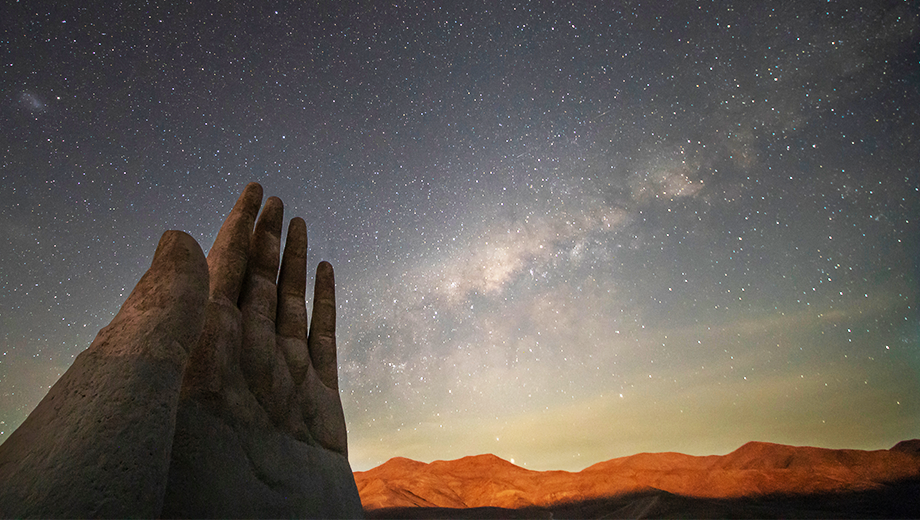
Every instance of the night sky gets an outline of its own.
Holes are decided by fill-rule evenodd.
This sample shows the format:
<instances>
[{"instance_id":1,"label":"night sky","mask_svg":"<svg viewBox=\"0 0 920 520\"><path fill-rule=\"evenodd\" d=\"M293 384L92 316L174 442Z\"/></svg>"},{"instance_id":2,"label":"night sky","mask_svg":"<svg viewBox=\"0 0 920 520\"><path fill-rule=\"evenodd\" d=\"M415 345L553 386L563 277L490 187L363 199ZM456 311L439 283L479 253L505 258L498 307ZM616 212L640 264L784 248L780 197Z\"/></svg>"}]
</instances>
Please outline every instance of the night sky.
<instances>
[{"instance_id":1,"label":"night sky","mask_svg":"<svg viewBox=\"0 0 920 520\"><path fill-rule=\"evenodd\" d=\"M840 448L881 449L920 435L920 7L912 1L658 2L366 1L346 2L3 2L0 22L0 441L10 434L117 310L150 263L159 235L168 228L188 231L206 250L246 182L256 181L285 202L286 215L307 221L312 266L326 259L336 268L340 378L353 469L369 469L396 455L427 461L490 452L532 469L581 469L596 462L648 450L721 455L751 440Z\"/></svg>"}]
</instances>

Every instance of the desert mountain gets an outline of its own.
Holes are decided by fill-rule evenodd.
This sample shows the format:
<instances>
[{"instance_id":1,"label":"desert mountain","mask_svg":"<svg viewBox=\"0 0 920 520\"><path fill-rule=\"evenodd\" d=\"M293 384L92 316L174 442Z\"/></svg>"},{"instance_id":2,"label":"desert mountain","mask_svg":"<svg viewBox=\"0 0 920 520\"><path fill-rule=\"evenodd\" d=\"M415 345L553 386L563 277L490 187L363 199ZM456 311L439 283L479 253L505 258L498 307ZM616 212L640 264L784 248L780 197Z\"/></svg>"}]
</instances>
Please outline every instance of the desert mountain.
<instances>
[{"instance_id":1,"label":"desert mountain","mask_svg":"<svg viewBox=\"0 0 920 520\"><path fill-rule=\"evenodd\" d=\"M656 504L666 497L701 499L732 499L774 496L813 496L840 493L874 492L900 482L917 482L920 477L920 440L901 442L890 450L865 451L798 447L761 442L751 442L724 456L693 456L676 453L643 453L599 463L578 472L527 470L493 455L470 456L455 460L424 463L397 457L371 470L354 473L365 511L399 508L551 508L556 505L626 496L650 496L655 493Z\"/></svg>"}]
</instances>

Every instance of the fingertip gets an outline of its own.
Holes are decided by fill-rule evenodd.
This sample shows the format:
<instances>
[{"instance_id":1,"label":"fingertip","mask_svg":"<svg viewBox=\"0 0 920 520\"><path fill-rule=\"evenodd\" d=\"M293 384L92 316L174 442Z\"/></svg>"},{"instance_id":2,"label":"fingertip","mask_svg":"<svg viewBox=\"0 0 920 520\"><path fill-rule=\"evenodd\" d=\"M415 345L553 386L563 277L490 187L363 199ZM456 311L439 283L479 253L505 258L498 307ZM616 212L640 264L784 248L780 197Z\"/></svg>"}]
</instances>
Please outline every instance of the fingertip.
<instances>
[{"instance_id":1,"label":"fingertip","mask_svg":"<svg viewBox=\"0 0 920 520\"><path fill-rule=\"evenodd\" d=\"M266 202L258 219L251 237L248 268L248 273L245 280L250 281L251 276L261 276L274 283L278 275L278 269L280 258L280 250L281 232L283 224L283 202L277 197L269 197Z\"/></svg>"},{"instance_id":2,"label":"fingertip","mask_svg":"<svg viewBox=\"0 0 920 520\"><path fill-rule=\"evenodd\" d=\"M251 214L254 218L262 204L263 194L263 189L261 185L251 181L244 189L231 211L231 216L236 212L242 212L246 214Z\"/></svg>"},{"instance_id":3,"label":"fingertip","mask_svg":"<svg viewBox=\"0 0 920 520\"><path fill-rule=\"evenodd\" d=\"M253 240L259 240L260 235L267 233L280 239L280 235L283 222L284 205L280 198L273 196L267 199L257 222L253 235Z\"/></svg>"},{"instance_id":4,"label":"fingertip","mask_svg":"<svg viewBox=\"0 0 920 520\"><path fill-rule=\"evenodd\" d=\"M254 182L248 184L225 220L208 255L208 261L210 268L212 297L236 303L248 261L248 255L253 226L261 204L263 193L261 185Z\"/></svg>"},{"instance_id":5,"label":"fingertip","mask_svg":"<svg viewBox=\"0 0 920 520\"><path fill-rule=\"evenodd\" d=\"M287 235L282 262L282 271L294 269L298 275L297 278L303 278L305 284L306 273L307 235L306 225L302 218L293 218L288 226Z\"/></svg>"},{"instance_id":6,"label":"fingertip","mask_svg":"<svg viewBox=\"0 0 920 520\"><path fill-rule=\"evenodd\" d=\"M170 230L163 233L155 251L146 277L152 277L156 279L183 279L189 286L184 289L196 296L200 293L206 296L208 291L208 263L197 241L188 234L183 231Z\"/></svg>"},{"instance_id":7,"label":"fingertip","mask_svg":"<svg viewBox=\"0 0 920 520\"><path fill-rule=\"evenodd\" d=\"M176 230L170 230L163 233L159 241L151 263L150 272L178 272L187 273L201 279L208 280L208 267L202 249L196 240L185 232Z\"/></svg>"},{"instance_id":8,"label":"fingertip","mask_svg":"<svg viewBox=\"0 0 920 520\"><path fill-rule=\"evenodd\" d=\"M257 195L260 201L261 201L263 194L263 188L259 183L255 182L250 182L245 187L241 197L247 196L247 194Z\"/></svg>"},{"instance_id":9,"label":"fingertip","mask_svg":"<svg viewBox=\"0 0 920 520\"><path fill-rule=\"evenodd\" d=\"M303 218L299 217L295 217L291 219L289 226L289 230L296 230L306 235L307 230L306 229L306 224Z\"/></svg>"},{"instance_id":10,"label":"fingertip","mask_svg":"<svg viewBox=\"0 0 920 520\"><path fill-rule=\"evenodd\" d=\"M325 280L327 279L334 284L334 273L333 266L327 261L321 261L317 267L317 279L321 278Z\"/></svg>"},{"instance_id":11,"label":"fingertip","mask_svg":"<svg viewBox=\"0 0 920 520\"><path fill-rule=\"evenodd\" d=\"M318 264L316 271L314 290L314 308L318 302L331 302L331 308L322 312L331 312L334 317L335 307L335 284L333 266L328 261L323 261Z\"/></svg>"},{"instance_id":12,"label":"fingertip","mask_svg":"<svg viewBox=\"0 0 920 520\"><path fill-rule=\"evenodd\" d=\"M209 286L209 270L206 258L198 242L187 233L177 230L169 230L164 232L158 244L150 270L158 278L168 273L174 273L172 277L176 301L183 310L177 314L184 314L191 326L187 327L187 337L179 342L189 348L200 331L203 321Z\"/></svg>"},{"instance_id":13,"label":"fingertip","mask_svg":"<svg viewBox=\"0 0 920 520\"><path fill-rule=\"evenodd\" d=\"M271 196L266 200L256 225L256 234L259 229L269 230L274 234L280 235L281 228L283 224L284 205L281 199L275 196Z\"/></svg>"},{"instance_id":14,"label":"fingertip","mask_svg":"<svg viewBox=\"0 0 920 520\"><path fill-rule=\"evenodd\" d=\"M308 241L307 229L305 221L299 217L291 219L288 228L287 238L284 255L292 254L294 256L306 258ZM302 268L305 274L306 266L305 262Z\"/></svg>"},{"instance_id":15,"label":"fingertip","mask_svg":"<svg viewBox=\"0 0 920 520\"><path fill-rule=\"evenodd\" d=\"M209 277L208 266L199 244L189 235L181 231L167 231L161 236L150 267L134 288L110 326L99 333L112 341L101 341L98 348L110 354L140 354L182 363L202 329L207 298ZM177 343L183 347L183 352L176 351L173 347Z\"/></svg>"}]
</instances>

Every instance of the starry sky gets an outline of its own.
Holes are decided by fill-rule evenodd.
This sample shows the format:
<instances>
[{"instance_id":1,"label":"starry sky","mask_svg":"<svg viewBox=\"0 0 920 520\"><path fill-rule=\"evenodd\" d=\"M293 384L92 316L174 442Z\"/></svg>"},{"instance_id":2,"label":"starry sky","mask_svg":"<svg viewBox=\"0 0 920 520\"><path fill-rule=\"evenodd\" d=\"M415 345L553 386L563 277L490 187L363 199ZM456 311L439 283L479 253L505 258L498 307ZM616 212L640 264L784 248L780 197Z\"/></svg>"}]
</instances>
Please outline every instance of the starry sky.
<instances>
[{"instance_id":1,"label":"starry sky","mask_svg":"<svg viewBox=\"0 0 920 520\"><path fill-rule=\"evenodd\" d=\"M118 309L148 265L163 230L185 229L208 251L224 218L246 183L255 180L308 224L311 264L328 259L336 268L340 380L354 470L366 470L398 455L428 462L490 452L531 469L580 469L600 461L644 451L676 451L698 455L726 453L751 440L840 448L881 449L920 434L920 6L901 0L748 2L698 1L321 1L311 2L4 2L0 18L0 441L11 433Z\"/></svg>"}]
</instances>

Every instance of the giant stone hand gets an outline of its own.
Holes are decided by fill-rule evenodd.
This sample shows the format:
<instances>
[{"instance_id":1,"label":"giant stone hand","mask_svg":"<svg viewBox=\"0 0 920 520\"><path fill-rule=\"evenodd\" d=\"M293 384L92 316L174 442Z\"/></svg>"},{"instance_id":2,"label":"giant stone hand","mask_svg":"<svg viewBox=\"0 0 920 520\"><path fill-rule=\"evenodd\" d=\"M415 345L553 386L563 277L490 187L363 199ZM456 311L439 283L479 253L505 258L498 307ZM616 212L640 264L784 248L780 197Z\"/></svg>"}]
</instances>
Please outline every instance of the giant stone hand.
<instances>
[{"instance_id":1,"label":"giant stone hand","mask_svg":"<svg viewBox=\"0 0 920 520\"><path fill-rule=\"evenodd\" d=\"M334 282L331 264L321 263L317 269L312 322L308 335L305 301L306 228L302 219L292 219L279 272L280 234L282 223L282 201L270 197L252 232L261 199L261 188L252 184L246 188L221 230L208 257L211 280L206 319L198 348L191 354L179 401L172 458L162 515L167 516L197 517L208 516L361 516L360 502L347 458L345 423L338 392L336 359Z\"/></svg>"},{"instance_id":2,"label":"giant stone hand","mask_svg":"<svg viewBox=\"0 0 920 520\"><path fill-rule=\"evenodd\" d=\"M334 283L331 265L322 262L317 270L312 323L308 333L305 300L306 262L306 227L301 219L292 220L279 273L282 204L277 198L270 198L252 230L262 201L261 186L249 184L226 220L206 261L192 238L180 232L167 232L161 240L151 266L111 324L101 331L89 349L81 354L17 431L0 448L0 516L326 517L361 516L361 506L348 461L344 418L337 388Z\"/></svg>"}]
</instances>

